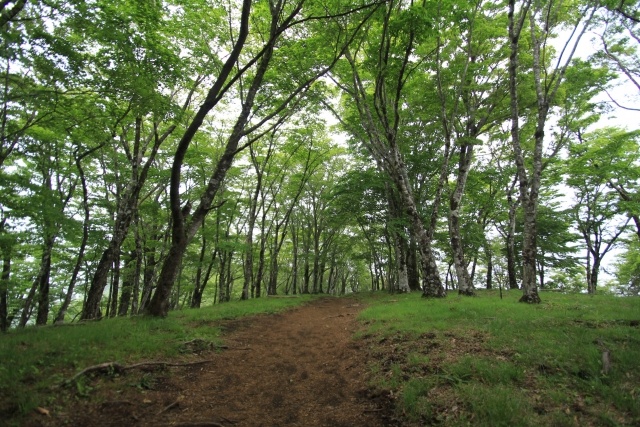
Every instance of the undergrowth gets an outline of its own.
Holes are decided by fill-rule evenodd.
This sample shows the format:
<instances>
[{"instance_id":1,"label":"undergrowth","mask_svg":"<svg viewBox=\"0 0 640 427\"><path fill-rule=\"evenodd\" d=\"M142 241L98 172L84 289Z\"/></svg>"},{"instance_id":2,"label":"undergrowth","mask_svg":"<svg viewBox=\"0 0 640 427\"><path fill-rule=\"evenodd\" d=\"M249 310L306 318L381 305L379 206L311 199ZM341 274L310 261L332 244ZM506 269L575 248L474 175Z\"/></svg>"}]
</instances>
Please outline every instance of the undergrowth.
<instances>
[{"instance_id":1,"label":"undergrowth","mask_svg":"<svg viewBox=\"0 0 640 427\"><path fill-rule=\"evenodd\" d=\"M209 307L171 312L167 318L154 318L142 316L116 318L58 326L32 327L10 331L0 335L0 421L14 420L18 424L21 416L39 407L44 407L53 401L59 387L76 373L89 366L107 362L130 364L142 361L186 359L190 356L184 353L184 344L188 342L208 342L216 345L220 340L219 321L257 314L274 313L311 300L310 295L297 298L263 298L221 304ZM74 385L77 396L89 395L91 388L81 377Z\"/></svg>"},{"instance_id":2,"label":"undergrowth","mask_svg":"<svg viewBox=\"0 0 640 427\"><path fill-rule=\"evenodd\" d=\"M493 291L479 291L476 297L449 296L445 299L424 300L419 293L396 295L377 293L358 299L368 306L358 317L365 326L357 338L367 346L373 386L395 401L397 419L410 425L537 426L640 425L640 299L553 293L543 293L541 305L518 304L519 292L506 292L503 300ZM206 308L173 312L165 319L141 317L108 319L66 326L30 327L0 335L0 421L18 425L21 415L52 403L59 393L59 386L85 367L106 362L125 364L157 360L191 361L200 357L184 350L184 344L220 343L219 321L260 313L273 313L307 301L312 297L295 298L264 298L218 305ZM75 382L71 398L89 397L95 384L82 378ZM132 384L142 389L153 387L154 375L140 374ZM603 354L609 354L608 362L603 363Z\"/></svg>"},{"instance_id":3,"label":"undergrowth","mask_svg":"<svg viewBox=\"0 0 640 427\"><path fill-rule=\"evenodd\" d=\"M398 417L420 425L527 426L640 425L640 299L553 293L543 293L541 305L518 304L519 292L506 292L503 300L495 291L479 291L477 297L461 297L453 294L445 299L424 300L417 293L400 295L376 295L367 309L361 313L360 320L367 326L358 337L368 344L373 386L394 395ZM606 352L609 362L602 362Z\"/></svg>"}]
</instances>

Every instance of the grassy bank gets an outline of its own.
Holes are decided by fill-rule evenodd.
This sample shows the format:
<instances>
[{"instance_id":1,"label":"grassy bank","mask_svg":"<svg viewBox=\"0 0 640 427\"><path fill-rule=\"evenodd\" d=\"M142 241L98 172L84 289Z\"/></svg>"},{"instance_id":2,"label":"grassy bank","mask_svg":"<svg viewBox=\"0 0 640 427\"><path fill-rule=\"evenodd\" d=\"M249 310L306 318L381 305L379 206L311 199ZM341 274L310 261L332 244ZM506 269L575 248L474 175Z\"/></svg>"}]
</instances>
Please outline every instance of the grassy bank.
<instances>
[{"instance_id":1,"label":"grassy bank","mask_svg":"<svg viewBox=\"0 0 640 427\"><path fill-rule=\"evenodd\" d=\"M61 384L86 367L107 362L126 364L152 360L188 360L193 351L184 352L186 342L218 343L221 331L217 324L223 320L264 313L274 313L310 300L309 296L295 298L264 298L226 303L212 307L171 312L167 318L162 319L143 317L106 319L100 321L74 324L63 326L30 327L0 335L0 420L19 420L20 416L39 407L45 407L53 402ZM81 378L73 386L79 395L88 393L87 386Z\"/></svg>"},{"instance_id":2,"label":"grassy bank","mask_svg":"<svg viewBox=\"0 0 640 427\"><path fill-rule=\"evenodd\" d=\"M405 417L419 425L529 426L640 425L640 299L551 293L542 293L543 303L539 305L518 304L519 292L506 293L502 301L496 292L480 291L477 297L469 298L452 295L442 300L422 300L419 294L375 296L373 304L359 316L367 326L361 336L368 344L374 385L396 402L398 417Z\"/></svg>"},{"instance_id":3,"label":"grassy bank","mask_svg":"<svg viewBox=\"0 0 640 427\"><path fill-rule=\"evenodd\" d=\"M367 308L358 315L363 327L357 338L367 354L363 361L369 364L376 396L383 396L395 405L397 418L410 425L537 426L640 425L640 299L544 293L541 305L518 304L519 292L507 292L502 300L496 292L479 291L477 298L459 297L453 294L443 300L423 300L418 293L404 295L364 294L357 297ZM165 320L141 317L111 319L68 326L53 326L15 330L0 336L0 421L19 425L21 415L40 407L57 410L56 405L70 404L69 400L96 396L99 387L108 387L114 372L102 381L93 381L83 376L61 388L61 384L86 367L106 362L129 365L144 361L188 362L208 358L186 343L221 343L220 321L261 313L273 313L309 301L311 297L296 298L268 298L224 304L202 309L173 312ZM127 386L143 388L153 378L142 372L125 376Z\"/></svg>"}]
</instances>

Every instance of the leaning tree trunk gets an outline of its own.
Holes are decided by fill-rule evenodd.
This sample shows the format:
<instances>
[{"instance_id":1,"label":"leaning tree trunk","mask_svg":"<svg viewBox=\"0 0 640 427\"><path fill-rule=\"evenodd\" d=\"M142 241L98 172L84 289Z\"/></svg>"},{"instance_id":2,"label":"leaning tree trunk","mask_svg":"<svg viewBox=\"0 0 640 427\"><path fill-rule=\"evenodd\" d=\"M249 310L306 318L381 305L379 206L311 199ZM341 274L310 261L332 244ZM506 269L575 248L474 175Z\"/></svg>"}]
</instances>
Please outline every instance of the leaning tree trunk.
<instances>
[{"instance_id":1,"label":"leaning tree trunk","mask_svg":"<svg viewBox=\"0 0 640 427\"><path fill-rule=\"evenodd\" d=\"M98 319L102 317L100 306L104 291L107 285L110 272L118 253L127 233L134 214L135 205L137 201L137 196L132 196L125 202L127 207L120 211L117 216L114 233L107 248L102 254L90 285L83 308L81 316L81 320L94 319Z\"/></svg>"},{"instance_id":2,"label":"leaning tree trunk","mask_svg":"<svg viewBox=\"0 0 640 427\"><path fill-rule=\"evenodd\" d=\"M83 218L83 226L82 237L78 253L64 300L59 310L55 319L56 324L64 322L66 314L70 305L77 280L84 260L85 252L89 236L89 229L90 213L88 199L88 191L86 179L82 165L82 159L101 147L102 145L88 151L82 155L76 157L75 162L77 167L82 188L82 205L84 217Z\"/></svg>"},{"instance_id":3,"label":"leaning tree trunk","mask_svg":"<svg viewBox=\"0 0 640 427\"><path fill-rule=\"evenodd\" d=\"M51 257L55 238L50 236L45 242L41 259L40 268L25 301L22 311L19 323L19 327L25 327L32 313L36 291L40 290L38 301L39 303L37 325L45 325L48 316L49 292L49 282L51 266Z\"/></svg>"},{"instance_id":4,"label":"leaning tree trunk","mask_svg":"<svg viewBox=\"0 0 640 427\"><path fill-rule=\"evenodd\" d=\"M156 290L147 309L147 314L164 317L168 314L170 294L188 244L198 230L202 220L210 210L214 199L232 163L237 151L240 139L244 136L244 129L251 111L255 97L262 81L273 53L273 44L269 44L261 60L245 100L243 107L232 132L227 141L224 153L219 160L197 208L188 224L186 224L187 216L180 205L180 183L181 166L189 144L204 121L205 117L213 107L208 99L202 105L185 133L176 152L172 173L170 190L173 227L171 245L160 274ZM243 6L242 31L244 35L237 43L241 49L248 31L248 19L250 4L250 0L245 0Z\"/></svg>"}]
</instances>

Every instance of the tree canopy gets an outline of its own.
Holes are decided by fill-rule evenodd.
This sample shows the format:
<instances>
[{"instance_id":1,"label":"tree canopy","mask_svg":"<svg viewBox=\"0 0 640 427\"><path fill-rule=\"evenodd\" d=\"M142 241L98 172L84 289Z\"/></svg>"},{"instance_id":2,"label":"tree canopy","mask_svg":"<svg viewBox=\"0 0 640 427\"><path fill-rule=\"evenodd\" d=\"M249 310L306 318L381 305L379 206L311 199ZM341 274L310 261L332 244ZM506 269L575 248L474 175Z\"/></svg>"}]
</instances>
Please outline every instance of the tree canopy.
<instances>
[{"instance_id":1,"label":"tree canopy","mask_svg":"<svg viewBox=\"0 0 640 427\"><path fill-rule=\"evenodd\" d=\"M450 290L473 296L475 287L521 288L524 302L540 302L539 290L551 287L637 293L637 258L640 221L638 138L639 86L637 2L458 1L372 0L224 0L118 1L34 0L4 2L0 8L2 99L0 131L0 328L142 313L165 317L171 309L285 293L346 293L370 289L397 292L420 290L425 297L444 297ZM626 126L606 123L614 117L627 117ZM616 265L606 256L614 250L623 254Z\"/></svg>"}]
</instances>

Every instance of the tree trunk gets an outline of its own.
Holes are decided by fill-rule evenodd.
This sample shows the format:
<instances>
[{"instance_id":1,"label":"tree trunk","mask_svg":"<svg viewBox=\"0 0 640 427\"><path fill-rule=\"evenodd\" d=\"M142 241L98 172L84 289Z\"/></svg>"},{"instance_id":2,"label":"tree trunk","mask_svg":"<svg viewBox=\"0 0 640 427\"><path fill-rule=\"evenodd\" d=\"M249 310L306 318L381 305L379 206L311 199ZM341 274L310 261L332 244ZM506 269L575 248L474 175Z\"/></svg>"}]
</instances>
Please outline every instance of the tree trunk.
<instances>
[{"instance_id":1,"label":"tree trunk","mask_svg":"<svg viewBox=\"0 0 640 427\"><path fill-rule=\"evenodd\" d=\"M386 64L380 64L373 99L374 105L386 112L386 107L394 96L392 103L395 112L384 117L381 122L374 119L369 100L370 96L363 86L354 59L348 50L345 55L351 66L353 74L356 93L354 97L367 138L364 143L380 169L384 170L391 179L398 192L402 207L409 219L411 226L411 232L420 252L423 275L423 297L429 298L446 296L438 270L437 263L432 251L431 244L442 190L445 184L447 175L446 167L449 152L448 146L438 182L436 194L433 204L431 223L434 227L426 228L417 208L411 189L410 181L398 145L396 137L399 124L399 109L403 75L412 50L413 34L411 34L409 44L406 49L398 86L392 89L389 94L385 82ZM382 45L389 46L385 37L389 37L384 26Z\"/></svg>"},{"instance_id":2,"label":"tree trunk","mask_svg":"<svg viewBox=\"0 0 640 427\"><path fill-rule=\"evenodd\" d=\"M120 263L121 257L120 251L119 250L115 259L112 271L112 277L110 291L110 304L107 310L107 317L114 317L117 315L118 297L120 290L120 277L121 267Z\"/></svg>"},{"instance_id":3,"label":"tree trunk","mask_svg":"<svg viewBox=\"0 0 640 427\"><path fill-rule=\"evenodd\" d=\"M314 233L314 248L313 271L313 282L312 289L314 294L321 292L319 287L321 281L320 278L321 274L320 269L320 252L319 237L320 239L319 233Z\"/></svg>"},{"instance_id":4,"label":"tree trunk","mask_svg":"<svg viewBox=\"0 0 640 427\"><path fill-rule=\"evenodd\" d=\"M522 206L525 218L523 244L523 263L522 284L523 296L519 301L531 303L539 303L540 299L537 292L535 269L536 241L535 229L536 225L536 212L537 196L529 194L531 184L528 177L520 141L520 129L519 125L520 113L518 102L518 87L517 82L519 37L531 3L527 2L520 12L520 15L516 23L515 10L515 0L509 0L509 33L510 45L509 70L510 107L511 117L511 141L518 173L520 196L520 202Z\"/></svg>"},{"instance_id":5,"label":"tree trunk","mask_svg":"<svg viewBox=\"0 0 640 427\"><path fill-rule=\"evenodd\" d=\"M492 289L493 285L493 256L491 248L488 242L485 240L485 254L487 261L487 266L486 285L486 289Z\"/></svg>"},{"instance_id":6,"label":"tree trunk","mask_svg":"<svg viewBox=\"0 0 640 427\"><path fill-rule=\"evenodd\" d=\"M539 282L539 287L540 289L544 289L545 285L545 270L544 265L543 263L538 261L537 264L537 271Z\"/></svg>"},{"instance_id":7,"label":"tree trunk","mask_svg":"<svg viewBox=\"0 0 640 427\"><path fill-rule=\"evenodd\" d=\"M191 308L200 308L202 301L203 292L207 285L211 277L211 273L213 269L218 254L218 250L214 250L214 251L209 262L205 273L199 286L193 292L191 299Z\"/></svg>"},{"instance_id":8,"label":"tree trunk","mask_svg":"<svg viewBox=\"0 0 640 427\"><path fill-rule=\"evenodd\" d=\"M267 291L267 295L277 295L277 290L278 272L279 266L278 264L277 253L274 248L274 251L271 255L271 262L269 278L269 282Z\"/></svg>"},{"instance_id":9,"label":"tree trunk","mask_svg":"<svg viewBox=\"0 0 640 427\"><path fill-rule=\"evenodd\" d=\"M64 300L56 316L55 323L64 322L67 311L70 305L75 287L83 262L89 235L89 229L90 213L88 199L88 191L85 174L82 165L82 159L90 154L101 146L100 146L81 155L76 157L75 162L77 167L82 188L82 204L84 216L83 221L83 229L81 242L78 254Z\"/></svg>"},{"instance_id":10,"label":"tree trunk","mask_svg":"<svg viewBox=\"0 0 640 427\"><path fill-rule=\"evenodd\" d=\"M45 243L45 247L41 261L42 265L37 279L38 285L38 308L37 312L36 325L46 325L48 318L50 301L49 300L50 283L51 263L51 259L55 238L54 236L50 236Z\"/></svg>"},{"instance_id":11,"label":"tree trunk","mask_svg":"<svg viewBox=\"0 0 640 427\"><path fill-rule=\"evenodd\" d=\"M588 288L588 293L592 295L595 295L597 288L599 271L600 267L600 260L596 259L595 258L593 264L591 268L590 280Z\"/></svg>"},{"instance_id":12,"label":"tree trunk","mask_svg":"<svg viewBox=\"0 0 640 427\"><path fill-rule=\"evenodd\" d=\"M509 211L508 229L506 235L507 265L508 280L510 289L519 289L516 270L515 236L516 228L516 210L519 202L513 200L510 193L508 193Z\"/></svg>"},{"instance_id":13,"label":"tree trunk","mask_svg":"<svg viewBox=\"0 0 640 427\"><path fill-rule=\"evenodd\" d=\"M298 233L294 223L291 224L292 246L292 252L293 256L292 267L292 291L293 295L297 295L298 279Z\"/></svg>"},{"instance_id":14,"label":"tree trunk","mask_svg":"<svg viewBox=\"0 0 640 427\"><path fill-rule=\"evenodd\" d=\"M144 263L143 276L142 291L140 301L139 309L136 313L145 312L150 301L153 288L154 279L156 274L156 269L158 262L156 255L156 246L152 245L151 247L147 246L147 242L145 242L144 257ZM152 233L152 240L158 240L159 235L156 229L156 233Z\"/></svg>"},{"instance_id":15,"label":"tree trunk","mask_svg":"<svg viewBox=\"0 0 640 427\"><path fill-rule=\"evenodd\" d=\"M239 35L232 52L223 66L221 73L178 144L172 168L170 188L170 197L173 228L171 248L163 266L156 291L146 313L156 316L166 316L168 312L167 299L176 276L176 270L180 265L188 244L201 224L202 219L210 211L212 203L235 157L240 139L245 136L245 128L257 94L272 57L276 35L277 23L281 10L272 10L272 19L270 40L265 47L263 55L260 59L254 76L243 103L242 108L227 142L224 153L219 160L204 192L200 199L200 204L187 224L188 215L183 214L180 202L181 170L183 161L190 143L209 112L217 103L216 99L242 50L249 31L250 0L243 0Z\"/></svg>"},{"instance_id":16,"label":"tree trunk","mask_svg":"<svg viewBox=\"0 0 640 427\"><path fill-rule=\"evenodd\" d=\"M538 293L536 269L537 256L537 223L536 219L537 211L537 198L528 202L524 210L524 217L523 249L522 260L523 264L522 273L522 285L523 295L519 302L534 303L541 303Z\"/></svg>"},{"instance_id":17,"label":"tree trunk","mask_svg":"<svg viewBox=\"0 0 640 427\"><path fill-rule=\"evenodd\" d=\"M410 292L407 264L407 258L406 254L404 250L403 240L402 236L395 232L395 254L397 266L398 284L396 290L401 293Z\"/></svg>"},{"instance_id":18,"label":"tree trunk","mask_svg":"<svg viewBox=\"0 0 640 427\"><path fill-rule=\"evenodd\" d=\"M322 294L323 292L324 294L324 276L326 269L326 257L324 253L323 252L319 268L318 282L319 284L318 293Z\"/></svg>"},{"instance_id":19,"label":"tree trunk","mask_svg":"<svg viewBox=\"0 0 640 427\"><path fill-rule=\"evenodd\" d=\"M473 284L469 275L465 258L460 228L460 211L461 201L469 172L473 153L473 145L462 145L460 148L460 155L456 186L450 197L450 206L448 219L450 240L456 274L458 281L458 294L463 295L471 296L475 295Z\"/></svg>"},{"instance_id":20,"label":"tree trunk","mask_svg":"<svg viewBox=\"0 0 640 427\"><path fill-rule=\"evenodd\" d=\"M142 128L142 118L137 116L135 124L134 152L130 159L132 169L131 177L127 186L118 202L113 234L107 248L103 253L94 274L81 315L82 320L101 318L100 303L107 284L110 269L119 255L121 246L129 231L130 226L133 220L137 215L139 196L148 175L149 170L154 161L160 146L177 126L173 125L159 137L155 132L150 137L154 137L154 142L145 162L143 164L143 153L140 148L142 140L141 132Z\"/></svg>"},{"instance_id":21,"label":"tree trunk","mask_svg":"<svg viewBox=\"0 0 640 427\"><path fill-rule=\"evenodd\" d=\"M26 326L27 323L31 316L33 310L33 306L32 306L36 292L39 282L38 276L34 281L25 299L21 313L20 320L18 326L22 328Z\"/></svg>"},{"instance_id":22,"label":"tree trunk","mask_svg":"<svg viewBox=\"0 0 640 427\"><path fill-rule=\"evenodd\" d=\"M11 251L9 245L6 247L2 247L2 258L3 264L2 269L2 273L0 277L0 331L5 332L10 328L10 324L8 317L8 291L11 269ZM3 232L4 220L0 226L0 232Z\"/></svg>"},{"instance_id":23,"label":"tree trunk","mask_svg":"<svg viewBox=\"0 0 640 427\"><path fill-rule=\"evenodd\" d=\"M402 204L410 220L412 233L418 244L418 249L421 256L422 274L424 282L422 296L428 298L438 298L445 297L446 293L440 278L436 260L432 251L430 234L425 227L422 219L418 212L415 200L412 194L405 166L397 147L395 145L391 147L392 155L391 167L393 173L392 177L399 192ZM439 182L439 187L444 187L444 182ZM433 207L437 210L437 206Z\"/></svg>"},{"instance_id":24,"label":"tree trunk","mask_svg":"<svg viewBox=\"0 0 640 427\"><path fill-rule=\"evenodd\" d=\"M133 250L125 259L124 264L124 270L120 273L123 277L122 282L122 288L117 314L119 316L125 316L129 313L135 284L135 276L137 272L136 266L137 262L137 251Z\"/></svg>"},{"instance_id":25,"label":"tree trunk","mask_svg":"<svg viewBox=\"0 0 640 427\"><path fill-rule=\"evenodd\" d=\"M311 268L310 264L311 248L310 249L312 239L311 234L312 227L308 224L306 224L306 228L304 225L301 230L302 236L302 241L303 273L303 283L302 294L309 294L311 290L310 291L311 279Z\"/></svg>"},{"instance_id":26,"label":"tree trunk","mask_svg":"<svg viewBox=\"0 0 640 427\"><path fill-rule=\"evenodd\" d=\"M410 238L407 253L407 263L406 261L407 268L408 280L408 284L411 291L417 291L421 289L420 282L417 259L417 250L414 238Z\"/></svg>"},{"instance_id":27,"label":"tree trunk","mask_svg":"<svg viewBox=\"0 0 640 427\"><path fill-rule=\"evenodd\" d=\"M136 261L133 276L133 287L131 309L131 316L138 313L140 297L140 280L142 272L143 259L143 255L142 244L139 227L140 226L138 217L136 220L135 252Z\"/></svg>"}]
</instances>

